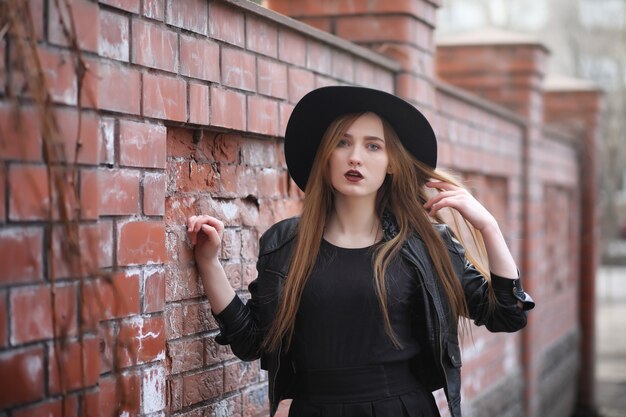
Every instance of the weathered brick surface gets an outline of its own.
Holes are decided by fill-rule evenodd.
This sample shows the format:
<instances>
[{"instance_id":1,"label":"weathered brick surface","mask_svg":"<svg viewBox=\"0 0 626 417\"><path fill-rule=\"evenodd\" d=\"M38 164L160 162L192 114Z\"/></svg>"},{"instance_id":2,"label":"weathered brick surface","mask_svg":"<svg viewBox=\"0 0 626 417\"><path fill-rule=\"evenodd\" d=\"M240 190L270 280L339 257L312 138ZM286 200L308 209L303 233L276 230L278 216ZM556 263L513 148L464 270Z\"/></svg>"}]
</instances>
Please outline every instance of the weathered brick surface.
<instances>
[{"instance_id":1,"label":"weathered brick surface","mask_svg":"<svg viewBox=\"0 0 626 417\"><path fill-rule=\"evenodd\" d=\"M491 334L482 328L473 330L474 343L464 344L464 407L477 415L556 416L572 407L578 352L574 330L580 327L583 364L591 345L576 313L582 309L592 318L591 304L576 295L592 293L594 256L578 264L571 254L594 253L595 239L581 239L578 230L593 231L594 181L579 174L581 151L593 162L601 105L597 93L543 92L541 81L547 64L545 52L536 46L441 48L435 56L432 33L439 1L420 0L335 2L270 0L269 6L381 53L379 58L315 32L238 2L187 0L81 0L72 4L87 69L82 97L82 127L78 134L78 87L71 54L60 28L54 0L32 0L30 4L39 54L60 130L53 136L58 177L71 188L66 206L78 221L74 243L64 231L54 189L49 191L42 120L16 58L14 40L8 35L0 44L0 93L17 92L21 103L19 119L5 96L0 97L0 256L4 266L0 275L0 374L17 376L0 380L0 408L9 416L61 415L61 392L66 387L65 415L217 415L250 416L267 415L267 376L256 363L240 363L229 348L214 342L218 328L207 302L184 225L189 214L211 214L226 223L220 257L232 287L245 299L248 285L255 278L259 236L274 222L299 213L303 194L288 176L280 138L296 102L311 89L327 85L358 84L396 93L421 108L438 133L440 166L455 171L498 220L538 305L524 334ZM435 60L441 78L486 100L435 81ZM60 165L73 160L77 148L77 177ZM559 133L542 129L542 119L559 129ZM442 411L446 404L440 391L436 398ZM384 64L383 55L399 65ZM47 224L50 207L54 225ZM51 309L53 286L56 310ZM589 375L588 363L580 371Z\"/></svg>"}]
</instances>

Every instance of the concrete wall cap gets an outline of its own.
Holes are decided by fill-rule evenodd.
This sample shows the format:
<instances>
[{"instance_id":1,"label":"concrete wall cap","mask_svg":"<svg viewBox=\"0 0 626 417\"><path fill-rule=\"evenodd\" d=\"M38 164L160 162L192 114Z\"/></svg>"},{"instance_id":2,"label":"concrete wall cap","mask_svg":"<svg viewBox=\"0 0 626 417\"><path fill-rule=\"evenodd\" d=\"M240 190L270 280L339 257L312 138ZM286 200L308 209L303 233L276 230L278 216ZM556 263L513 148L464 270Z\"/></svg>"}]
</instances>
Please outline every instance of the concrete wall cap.
<instances>
[{"instance_id":1,"label":"concrete wall cap","mask_svg":"<svg viewBox=\"0 0 626 417\"><path fill-rule=\"evenodd\" d=\"M473 46L488 46L521 45L537 46L549 53L548 48L543 44L539 38L531 35L503 30L498 28L490 27L474 30L466 31L443 35L437 35L435 40L438 47Z\"/></svg>"},{"instance_id":2,"label":"concrete wall cap","mask_svg":"<svg viewBox=\"0 0 626 417\"><path fill-rule=\"evenodd\" d=\"M603 90L593 82L589 80L576 78L558 74L550 74L545 77L543 84L543 90L547 92L552 92L585 91L594 92L592 91L600 92Z\"/></svg>"}]
</instances>

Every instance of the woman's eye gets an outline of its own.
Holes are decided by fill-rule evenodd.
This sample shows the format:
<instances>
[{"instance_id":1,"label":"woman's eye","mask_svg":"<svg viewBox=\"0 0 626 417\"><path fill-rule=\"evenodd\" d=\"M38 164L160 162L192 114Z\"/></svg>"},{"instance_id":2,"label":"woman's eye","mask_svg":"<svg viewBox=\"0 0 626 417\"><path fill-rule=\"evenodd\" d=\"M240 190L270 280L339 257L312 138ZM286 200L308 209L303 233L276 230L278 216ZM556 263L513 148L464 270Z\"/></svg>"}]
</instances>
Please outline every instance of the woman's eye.
<instances>
[{"instance_id":1,"label":"woman's eye","mask_svg":"<svg viewBox=\"0 0 626 417\"><path fill-rule=\"evenodd\" d=\"M371 143L367 145L367 147L368 149L374 151L381 149L381 148L382 147L375 143Z\"/></svg>"},{"instance_id":2,"label":"woman's eye","mask_svg":"<svg viewBox=\"0 0 626 417\"><path fill-rule=\"evenodd\" d=\"M349 142L345 139L340 139L338 143L337 144L338 147L344 147L349 145Z\"/></svg>"}]
</instances>

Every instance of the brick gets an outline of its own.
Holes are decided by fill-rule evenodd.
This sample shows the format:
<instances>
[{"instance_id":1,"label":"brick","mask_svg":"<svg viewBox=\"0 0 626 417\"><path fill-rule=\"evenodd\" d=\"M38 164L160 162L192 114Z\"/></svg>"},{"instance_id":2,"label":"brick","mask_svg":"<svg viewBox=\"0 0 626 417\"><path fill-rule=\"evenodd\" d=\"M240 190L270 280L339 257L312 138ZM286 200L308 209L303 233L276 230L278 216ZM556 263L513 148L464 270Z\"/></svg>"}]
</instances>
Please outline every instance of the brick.
<instances>
[{"instance_id":1,"label":"brick","mask_svg":"<svg viewBox=\"0 0 626 417\"><path fill-rule=\"evenodd\" d=\"M53 44L64 46L69 46L70 44L63 31L63 26L60 21L61 15L69 32L71 32L72 22L76 32L76 38L81 49L93 52L98 52L99 28L99 8L97 4L86 0L74 0L71 4L48 0L48 40ZM56 4L60 4L60 9L57 8ZM70 21L70 9L72 18ZM68 10L66 5L70 5Z\"/></svg>"},{"instance_id":2,"label":"brick","mask_svg":"<svg viewBox=\"0 0 626 417\"><path fill-rule=\"evenodd\" d=\"M0 106L0 158L6 160L14 159L22 161L42 161L42 143L39 116L35 110L31 107L16 107L4 104Z\"/></svg>"},{"instance_id":3,"label":"brick","mask_svg":"<svg viewBox=\"0 0 626 417\"><path fill-rule=\"evenodd\" d=\"M221 162L225 163L238 164L240 160L240 149L244 141L240 134L232 134L217 132L204 131L198 144L195 158L199 161Z\"/></svg>"},{"instance_id":4,"label":"brick","mask_svg":"<svg viewBox=\"0 0 626 417\"><path fill-rule=\"evenodd\" d=\"M177 374L195 369L199 369L203 367L204 363L204 338L197 338L172 340L168 341L168 345L167 354L171 361L171 371L172 375Z\"/></svg>"},{"instance_id":5,"label":"brick","mask_svg":"<svg viewBox=\"0 0 626 417\"><path fill-rule=\"evenodd\" d=\"M10 338L12 345L53 338L53 332L51 295L52 289L49 285L41 285L32 287L23 287L12 291L10 295L11 313L11 333ZM77 293L75 285L55 285L55 312L56 328L54 334L58 337L76 334L77 328Z\"/></svg>"},{"instance_id":6,"label":"brick","mask_svg":"<svg viewBox=\"0 0 626 417\"><path fill-rule=\"evenodd\" d=\"M0 291L0 347L6 347L8 344L8 322L9 318L8 315L9 313L7 301L7 295L6 291Z\"/></svg>"},{"instance_id":7,"label":"brick","mask_svg":"<svg viewBox=\"0 0 626 417\"><path fill-rule=\"evenodd\" d=\"M185 82L183 80L167 76L144 73L142 94L143 102L143 115L160 119L187 122L187 91Z\"/></svg>"},{"instance_id":8,"label":"brick","mask_svg":"<svg viewBox=\"0 0 626 417\"><path fill-rule=\"evenodd\" d=\"M184 158L186 159L191 158L195 151L196 146L194 142L192 130L187 128L167 127L167 158Z\"/></svg>"},{"instance_id":9,"label":"brick","mask_svg":"<svg viewBox=\"0 0 626 417\"><path fill-rule=\"evenodd\" d=\"M0 42L0 57L3 57L0 60L0 94L6 94L5 88L6 89L7 74L6 61L5 56L6 58L6 40L2 39ZM1 142L0 145L1 147Z\"/></svg>"},{"instance_id":10,"label":"brick","mask_svg":"<svg viewBox=\"0 0 626 417\"><path fill-rule=\"evenodd\" d=\"M295 106L290 104L281 102L279 105L279 135L284 136L289 118Z\"/></svg>"},{"instance_id":11,"label":"brick","mask_svg":"<svg viewBox=\"0 0 626 417\"><path fill-rule=\"evenodd\" d=\"M322 17L304 17L297 19L302 22L324 32L331 33L333 32L333 23L330 18Z\"/></svg>"},{"instance_id":12,"label":"brick","mask_svg":"<svg viewBox=\"0 0 626 417\"><path fill-rule=\"evenodd\" d=\"M145 275L143 301L143 313L149 313L160 312L164 311L165 305L165 287L166 277L165 270L161 268L146 270Z\"/></svg>"},{"instance_id":13,"label":"brick","mask_svg":"<svg viewBox=\"0 0 626 417\"><path fill-rule=\"evenodd\" d=\"M50 205L50 201L48 189L48 176L45 166L13 165L9 167L9 220L39 220L47 218Z\"/></svg>"},{"instance_id":14,"label":"brick","mask_svg":"<svg viewBox=\"0 0 626 417\"><path fill-rule=\"evenodd\" d=\"M209 6L209 37L242 47L244 46L245 37L244 14L238 9L221 2L211 2Z\"/></svg>"},{"instance_id":15,"label":"brick","mask_svg":"<svg viewBox=\"0 0 626 417\"><path fill-rule=\"evenodd\" d=\"M144 414L155 413L164 410L166 406L166 395L167 391L166 386L166 381L165 368L162 366L158 366L153 368L144 370L142 374L142 384L141 388L142 400L142 413Z\"/></svg>"},{"instance_id":16,"label":"brick","mask_svg":"<svg viewBox=\"0 0 626 417\"><path fill-rule=\"evenodd\" d=\"M113 222L109 220L104 220L101 218L98 222L99 233L100 239L99 238L100 250L98 259L99 261L98 267L102 268L113 267Z\"/></svg>"},{"instance_id":17,"label":"brick","mask_svg":"<svg viewBox=\"0 0 626 417\"><path fill-rule=\"evenodd\" d=\"M418 25L420 24L417 20L410 16L388 15L390 16L377 16L373 18L370 16L357 16L343 17L336 20L336 35L354 42L381 42L388 41L403 42L421 45L424 42L418 39Z\"/></svg>"},{"instance_id":18,"label":"brick","mask_svg":"<svg viewBox=\"0 0 626 417\"><path fill-rule=\"evenodd\" d=\"M258 362L244 362L238 361L234 363L224 366L224 392L230 392L244 387L258 381L258 377L259 371Z\"/></svg>"},{"instance_id":19,"label":"brick","mask_svg":"<svg viewBox=\"0 0 626 417\"><path fill-rule=\"evenodd\" d=\"M322 74L331 74L332 58L331 49L327 46L319 42L309 40L307 44L307 52L306 67L309 69Z\"/></svg>"},{"instance_id":20,"label":"brick","mask_svg":"<svg viewBox=\"0 0 626 417\"><path fill-rule=\"evenodd\" d=\"M96 170L86 170L80 170L80 218L86 220L97 220L99 216L100 197L99 176L99 172Z\"/></svg>"},{"instance_id":21,"label":"brick","mask_svg":"<svg viewBox=\"0 0 626 417\"><path fill-rule=\"evenodd\" d=\"M164 321L162 316L154 316L150 317L134 317L120 324L117 347L118 351L119 365L123 367L151 362L165 358L165 328Z\"/></svg>"},{"instance_id":22,"label":"brick","mask_svg":"<svg viewBox=\"0 0 626 417\"><path fill-rule=\"evenodd\" d=\"M16 350L0 352L0 374L7 376L11 374L12 378L0 378L0 405L3 409L13 405L17 405L38 400L44 397L44 351L40 346Z\"/></svg>"},{"instance_id":23,"label":"brick","mask_svg":"<svg viewBox=\"0 0 626 417\"><path fill-rule=\"evenodd\" d=\"M289 101L296 104L304 95L314 89L315 85L315 79L313 74L309 71L291 67L288 72L289 76Z\"/></svg>"},{"instance_id":24,"label":"brick","mask_svg":"<svg viewBox=\"0 0 626 417\"><path fill-rule=\"evenodd\" d=\"M98 383L100 372L100 348L99 339L92 337L84 337L82 343L78 341L66 344L57 352L57 345L51 344L48 356L48 376L49 374L48 388L51 395L59 394L65 392L87 387L94 386ZM62 371L59 375L59 366Z\"/></svg>"},{"instance_id":25,"label":"brick","mask_svg":"<svg viewBox=\"0 0 626 417\"><path fill-rule=\"evenodd\" d=\"M221 395L223 391L224 373L222 368L218 368L212 370L204 371L194 374L182 377L182 405L185 407L205 401L214 399Z\"/></svg>"},{"instance_id":26,"label":"brick","mask_svg":"<svg viewBox=\"0 0 626 417\"><path fill-rule=\"evenodd\" d=\"M108 375L100 379L99 384L100 391L96 395L87 397L84 406L85 415L91 417L115 417L123 415L135 416L140 414L139 410L141 402L141 378L137 372L131 373Z\"/></svg>"},{"instance_id":27,"label":"brick","mask_svg":"<svg viewBox=\"0 0 626 417\"><path fill-rule=\"evenodd\" d=\"M177 37L176 33L156 24L134 19L132 22L132 51L131 62L141 65L172 72L176 72L178 67L177 62Z\"/></svg>"},{"instance_id":28,"label":"brick","mask_svg":"<svg viewBox=\"0 0 626 417\"><path fill-rule=\"evenodd\" d=\"M121 119L119 127L119 133L120 165L150 168L165 168L166 164L166 144L167 136L165 126L159 125L122 120Z\"/></svg>"},{"instance_id":29,"label":"brick","mask_svg":"<svg viewBox=\"0 0 626 417\"><path fill-rule=\"evenodd\" d=\"M183 2L168 2L167 4L166 23L177 27L201 34L206 36L208 28L208 2L201 0L191 0Z\"/></svg>"},{"instance_id":30,"label":"brick","mask_svg":"<svg viewBox=\"0 0 626 417\"><path fill-rule=\"evenodd\" d=\"M162 21L164 20L164 0L144 0L143 5L142 14L147 17L155 20Z\"/></svg>"},{"instance_id":31,"label":"brick","mask_svg":"<svg viewBox=\"0 0 626 417\"><path fill-rule=\"evenodd\" d=\"M99 321L120 318L129 316L139 314L140 310L140 275L136 272L117 272L110 276L102 276L84 285L81 302L83 322L87 328L92 329L96 327Z\"/></svg>"},{"instance_id":32,"label":"brick","mask_svg":"<svg viewBox=\"0 0 626 417\"><path fill-rule=\"evenodd\" d=\"M115 119L112 118L100 117L99 129L100 157L100 164L105 164L111 166L115 163Z\"/></svg>"},{"instance_id":33,"label":"brick","mask_svg":"<svg viewBox=\"0 0 626 417\"><path fill-rule=\"evenodd\" d=\"M161 263L166 260L165 239L165 230L163 222L149 221L132 221L118 225L118 241L117 256L118 264L123 266L135 264L157 263Z\"/></svg>"},{"instance_id":34,"label":"brick","mask_svg":"<svg viewBox=\"0 0 626 417\"><path fill-rule=\"evenodd\" d=\"M348 54L337 50L332 52L332 76L340 80L352 83L354 79L354 58Z\"/></svg>"},{"instance_id":35,"label":"brick","mask_svg":"<svg viewBox=\"0 0 626 417\"><path fill-rule=\"evenodd\" d=\"M77 85L76 76L72 64L72 58L68 53L48 50L39 47L37 50L42 67L45 68L44 74L52 100L56 103L71 105L76 105L77 101Z\"/></svg>"},{"instance_id":36,"label":"brick","mask_svg":"<svg viewBox=\"0 0 626 417\"><path fill-rule=\"evenodd\" d=\"M100 253L100 230L98 226L94 224L84 224L70 230L70 234L66 228L57 226L52 229L52 260L48 267L48 277L57 279L61 278L76 277L82 276L86 274L90 275L94 273L98 270L98 257Z\"/></svg>"},{"instance_id":37,"label":"brick","mask_svg":"<svg viewBox=\"0 0 626 417\"><path fill-rule=\"evenodd\" d=\"M306 39L298 33L281 27L278 32L278 58L282 61L299 66L305 66L306 62Z\"/></svg>"},{"instance_id":38,"label":"brick","mask_svg":"<svg viewBox=\"0 0 626 417\"><path fill-rule=\"evenodd\" d=\"M143 188L143 211L146 216L160 216L164 215L165 207L164 208L167 174L158 172L160 173L145 173L142 184Z\"/></svg>"},{"instance_id":39,"label":"brick","mask_svg":"<svg viewBox=\"0 0 626 417\"><path fill-rule=\"evenodd\" d=\"M222 47L221 52L221 65L222 83L227 86L251 91L255 91L256 87L256 60L255 55L238 49Z\"/></svg>"},{"instance_id":40,"label":"brick","mask_svg":"<svg viewBox=\"0 0 626 417\"><path fill-rule=\"evenodd\" d=\"M174 184L178 192L208 192L217 191L219 188L220 175L215 166L211 163L199 163L191 159L190 161L176 162L170 164L169 169L169 178Z\"/></svg>"},{"instance_id":41,"label":"brick","mask_svg":"<svg viewBox=\"0 0 626 417\"><path fill-rule=\"evenodd\" d=\"M246 48L257 53L275 58L278 56L278 44L277 46L278 33L277 26L265 20L252 16L248 16L246 20L246 32L248 35L246 38Z\"/></svg>"},{"instance_id":42,"label":"brick","mask_svg":"<svg viewBox=\"0 0 626 417\"><path fill-rule=\"evenodd\" d=\"M3 228L0 232L0 259L5 267L0 269L0 282L4 284L29 283L41 281L43 277L43 229L35 227L29 228Z\"/></svg>"},{"instance_id":43,"label":"brick","mask_svg":"<svg viewBox=\"0 0 626 417\"><path fill-rule=\"evenodd\" d=\"M129 19L126 15L118 13L110 12L106 10L100 10L100 42L98 48L99 55L104 57L129 62L129 31L130 23Z\"/></svg>"},{"instance_id":44,"label":"brick","mask_svg":"<svg viewBox=\"0 0 626 417\"><path fill-rule=\"evenodd\" d=\"M33 0L24 5L28 7L28 11L32 20L35 37L36 41L41 41L45 39L44 26L44 0ZM30 32L27 28L23 35L22 33L17 31L15 27L10 27L8 33L13 36L23 36L24 34L29 39Z\"/></svg>"},{"instance_id":45,"label":"brick","mask_svg":"<svg viewBox=\"0 0 626 417\"><path fill-rule=\"evenodd\" d=\"M204 295L204 289L200 281L195 265L191 266L177 266L181 264L179 263L176 265L169 266L166 270L167 276L165 290L165 298L167 302L196 298Z\"/></svg>"},{"instance_id":46,"label":"brick","mask_svg":"<svg viewBox=\"0 0 626 417\"><path fill-rule=\"evenodd\" d=\"M99 0L99 2L131 13L138 14L140 6L140 0Z\"/></svg>"},{"instance_id":47,"label":"brick","mask_svg":"<svg viewBox=\"0 0 626 417\"><path fill-rule=\"evenodd\" d=\"M205 85L190 83L189 86L189 122L197 124L208 125L209 123L209 87Z\"/></svg>"},{"instance_id":48,"label":"brick","mask_svg":"<svg viewBox=\"0 0 626 417\"><path fill-rule=\"evenodd\" d=\"M180 74L183 75L208 81L213 81L218 82L220 78L219 53L219 45L207 39L200 39L180 34Z\"/></svg>"},{"instance_id":49,"label":"brick","mask_svg":"<svg viewBox=\"0 0 626 417\"><path fill-rule=\"evenodd\" d=\"M78 417L78 396L68 396L60 400L54 400L36 404L25 408L21 408L16 411L12 411L12 417Z\"/></svg>"},{"instance_id":50,"label":"brick","mask_svg":"<svg viewBox=\"0 0 626 417\"><path fill-rule=\"evenodd\" d=\"M199 303L198 302L181 305L168 306L165 312L168 338L173 339L191 335L202 332L213 330L217 328L217 324L211 316L210 309L208 302L204 301Z\"/></svg>"},{"instance_id":51,"label":"brick","mask_svg":"<svg viewBox=\"0 0 626 417\"><path fill-rule=\"evenodd\" d=\"M104 169L99 171L100 205L100 215L125 215L136 214L139 210L140 180L140 172L136 170L124 169Z\"/></svg>"},{"instance_id":52,"label":"brick","mask_svg":"<svg viewBox=\"0 0 626 417\"><path fill-rule=\"evenodd\" d=\"M227 361L236 358L229 346L220 345L216 343L214 337L209 337L205 339L205 343L204 360L206 366L209 366Z\"/></svg>"},{"instance_id":53,"label":"brick","mask_svg":"<svg viewBox=\"0 0 626 417\"><path fill-rule=\"evenodd\" d=\"M262 387L255 387L257 388L248 389L243 392L242 397L243 417L253 417L257 415L262 415L268 412L267 408L268 400L268 395L267 391Z\"/></svg>"},{"instance_id":54,"label":"brick","mask_svg":"<svg viewBox=\"0 0 626 417\"><path fill-rule=\"evenodd\" d=\"M210 95L210 103L211 125L243 131L246 126L246 98L244 94L233 91L211 86Z\"/></svg>"},{"instance_id":55,"label":"brick","mask_svg":"<svg viewBox=\"0 0 626 417\"><path fill-rule=\"evenodd\" d=\"M101 109L130 114L139 115L140 111L141 89L141 73L136 70L116 64L101 64L98 69L100 77L99 81L98 90L99 105ZM120 94L121 90L125 94Z\"/></svg>"},{"instance_id":56,"label":"brick","mask_svg":"<svg viewBox=\"0 0 626 417\"><path fill-rule=\"evenodd\" d=\"M258 64L258 92L261 94L268 95L276 98L285 99L287 98L287 66L284 64L262 58L258 58L257 66Z\"/></svg>"},{"instance_id":57,"label":"brick","mask_svg":"<svg viewBox=\"0 0 626 417\"><path fill-rule=\"evenodd\" d=\"M76 110L72 109L57 109L54 113L60 131L54 137L59 159L55 159L51 154L50 158L55 161L72 163L75 161L82 164L88 164L97 165L99 162L100 139L99 132L99 124L98 117L95 113L85 112L80 113ZM80 117L82 119L80 123L80 131L78 131ZM81 145L77 147L77 139Z\"/></svg>"},{"instance_id":58,"label":"brick","mask_svg":"<svg viewBox=\"0 0 626 417\"><path fill-rule=\"evenodd\" d=\"M273 100L255 96L248 96L248 131L269 135L276 136L279 134L279 124L278 103Z\"/></svg>"}]
</instances>

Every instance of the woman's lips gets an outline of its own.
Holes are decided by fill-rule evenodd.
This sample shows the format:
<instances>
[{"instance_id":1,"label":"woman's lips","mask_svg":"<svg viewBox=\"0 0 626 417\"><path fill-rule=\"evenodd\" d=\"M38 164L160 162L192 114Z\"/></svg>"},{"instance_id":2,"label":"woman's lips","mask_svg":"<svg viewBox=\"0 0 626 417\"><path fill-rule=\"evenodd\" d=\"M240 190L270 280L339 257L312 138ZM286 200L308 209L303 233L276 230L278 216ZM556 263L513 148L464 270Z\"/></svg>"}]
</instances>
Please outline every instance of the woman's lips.
<instances>
[{"instance_id":1,"label":"woman's lips","mask_svg":"<svg viewBox=\"0 0 626 417\"><path fill-rule=\"evenodd\" d=\"M353 182L358 182L360 181L364 178L362 174L357 170L348 170L344 175L344 176L348 181Z\"/></svg>"}]
</instances>

